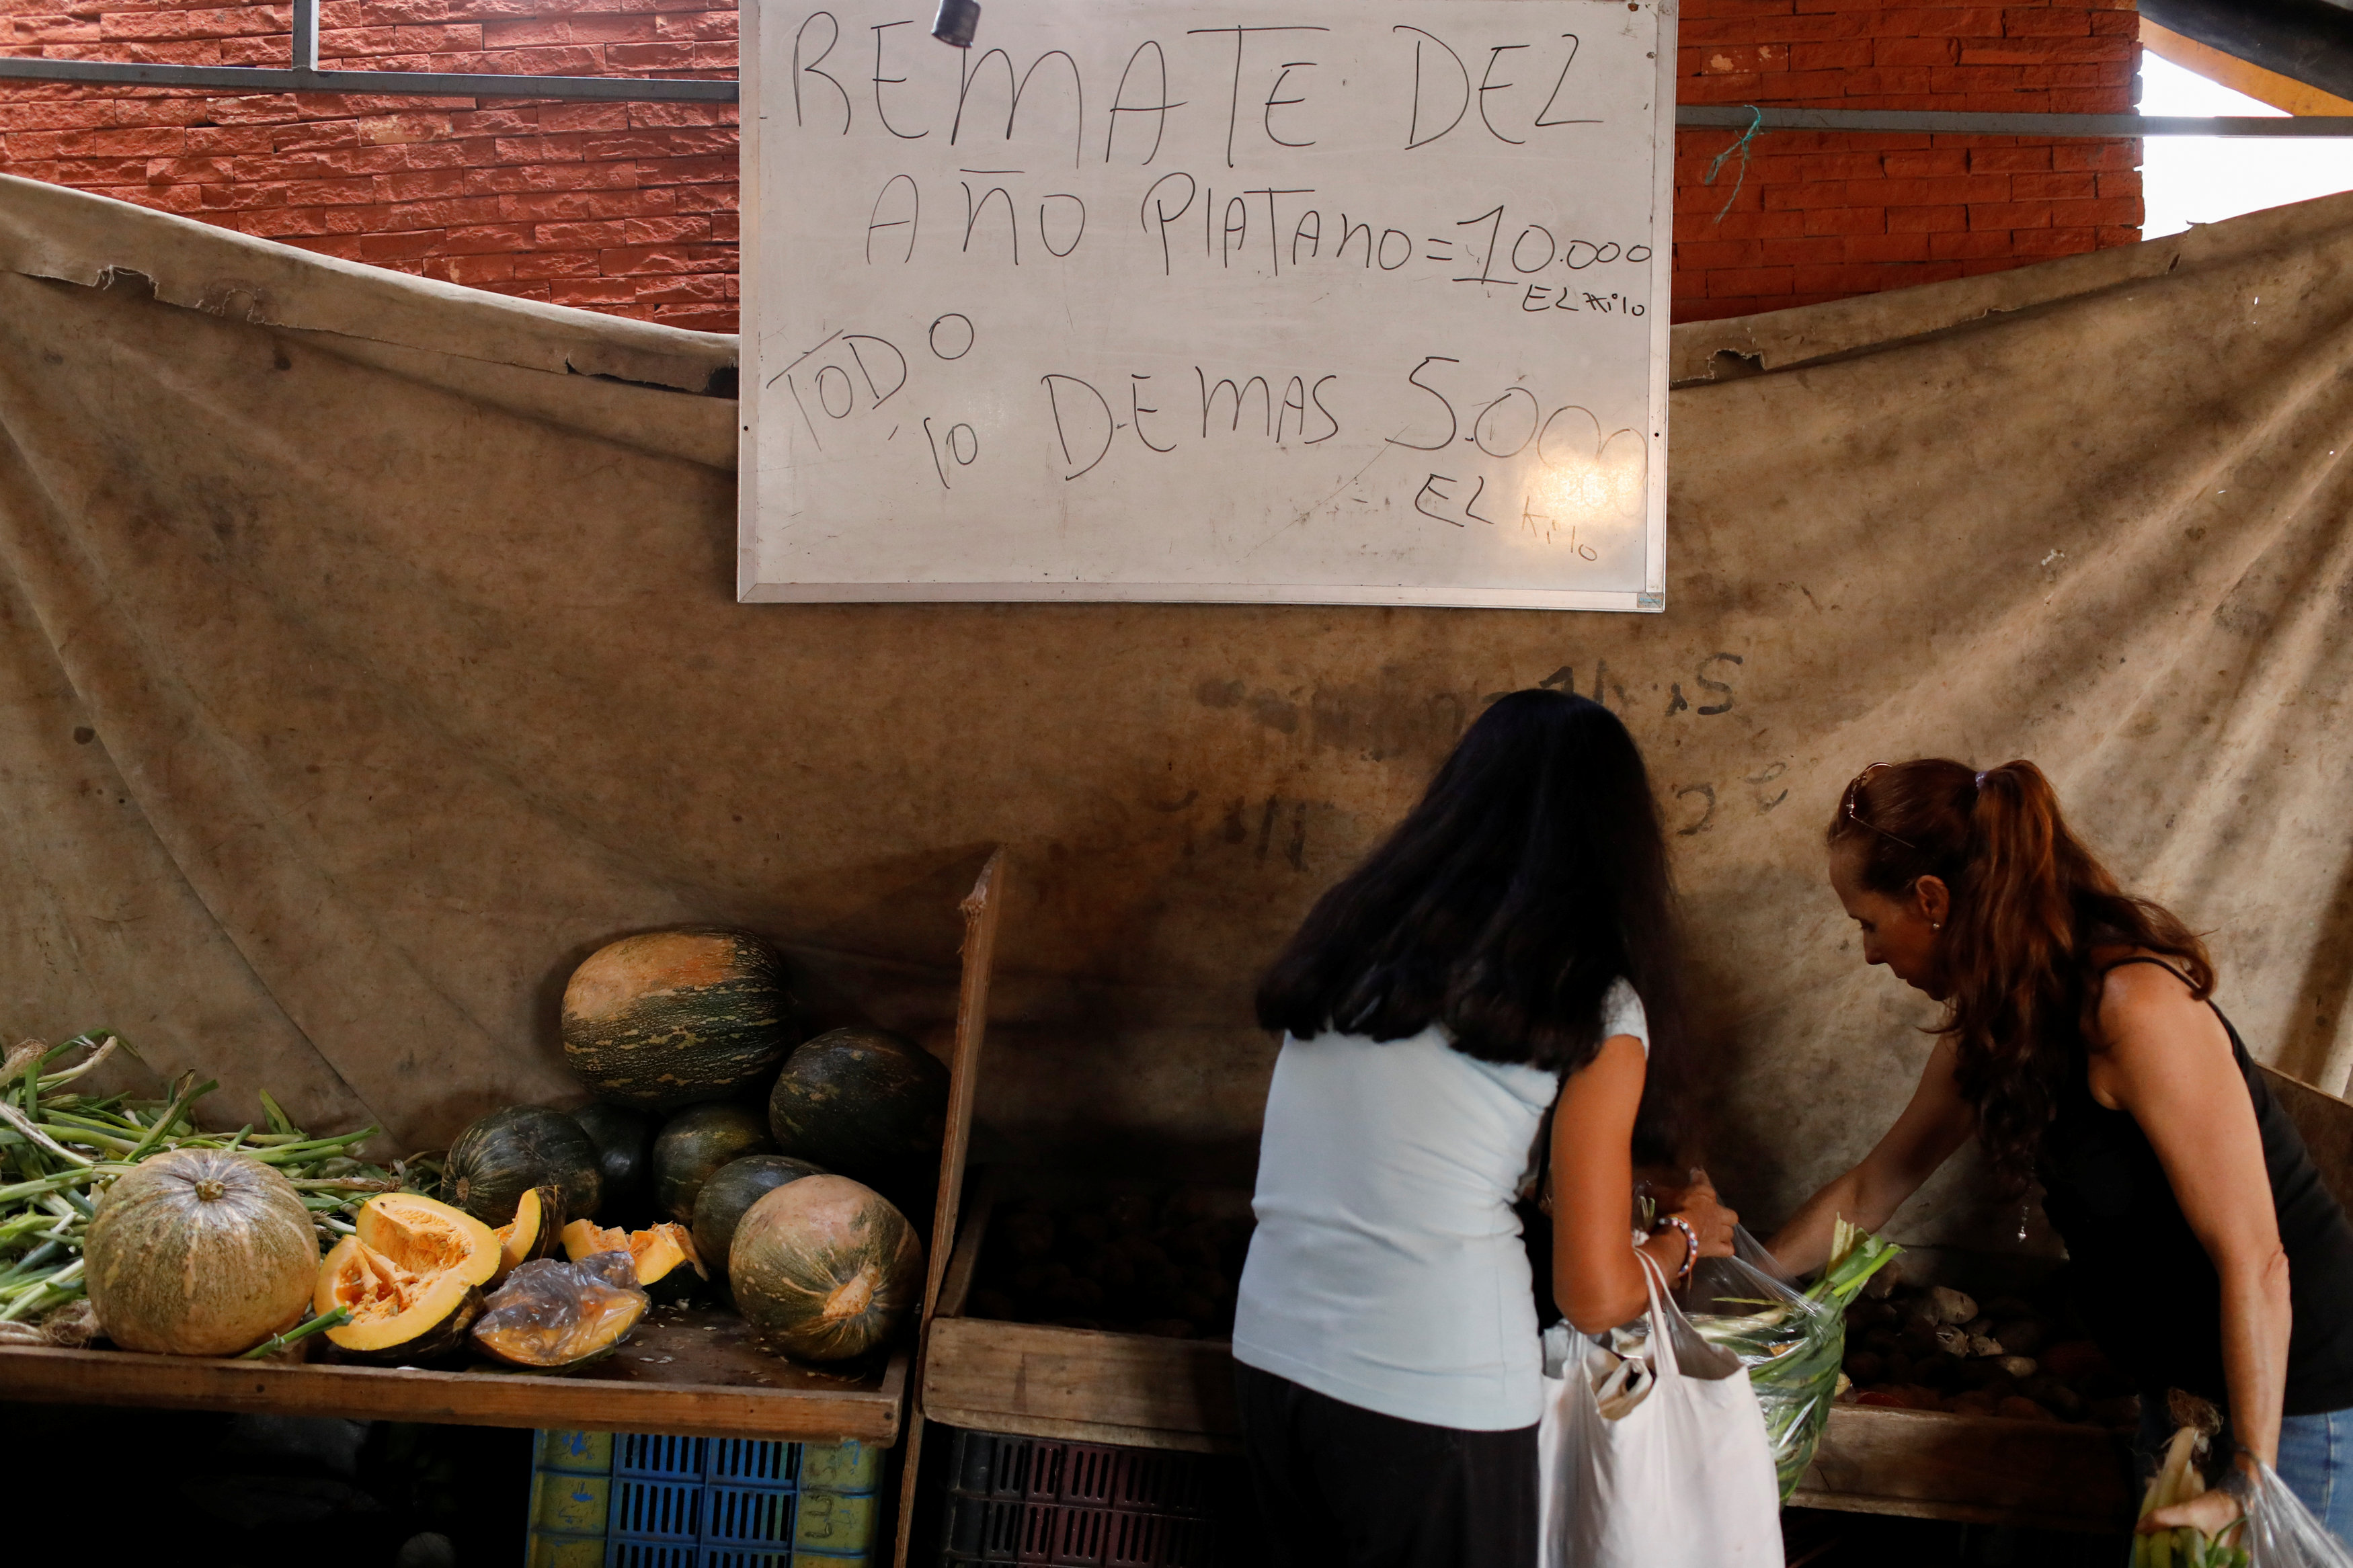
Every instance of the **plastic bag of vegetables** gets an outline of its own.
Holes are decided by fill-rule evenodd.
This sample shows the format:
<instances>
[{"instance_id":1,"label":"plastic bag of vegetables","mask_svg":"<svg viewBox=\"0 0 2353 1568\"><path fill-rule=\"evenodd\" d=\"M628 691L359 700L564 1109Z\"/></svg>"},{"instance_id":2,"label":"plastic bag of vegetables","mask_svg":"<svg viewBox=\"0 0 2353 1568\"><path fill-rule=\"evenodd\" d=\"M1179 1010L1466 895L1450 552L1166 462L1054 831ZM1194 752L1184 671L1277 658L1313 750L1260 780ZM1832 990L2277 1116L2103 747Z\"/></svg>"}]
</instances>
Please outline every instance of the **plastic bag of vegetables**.
<instances>
[{"instance_id":1,"label":"plastic bag of vegetables","mask_svg":"<svg viewBox=\"0 0 2353 1568\"><path fill-rule=\"evenodd\" d=\"M1736 1356L1747 1369L1766 1419L1782 1498L1786 1502L1811 1461L1838 1387L1844 1350L1844 1311L1872 1275L1903 1249L1841 1219L1836 1223L1830 1263L1813 1284L1801 1289L1783 1274L1772 1256L1744 1229L1735 1230L1736 1257L1700 1260L1690 1281L1688 1315L1702 1337Z\"/></svg>"},{"instance_id":2,"label":"plastic bag of vegetables","mask_svg":"<svg viewBox=\"0 0 2353 1568\"><path fill-rule=\"evenodd\" d=\"M2211 1538L2194 1529L2181 1528L2135 1534L2131 1568L2353 1568L2353 1554L2318 1522L2269 1466L2260 1466L2244 1501L2244 1521ZM2184 1426L2175 1433L2157 1474L2148 1482L2139 1511L2143 1519L2157 1509L2189 1501L2208 1489L2198 1461L2207 1448L2207 1437L2197 1426Z\"/></svg>"}]
</instances>

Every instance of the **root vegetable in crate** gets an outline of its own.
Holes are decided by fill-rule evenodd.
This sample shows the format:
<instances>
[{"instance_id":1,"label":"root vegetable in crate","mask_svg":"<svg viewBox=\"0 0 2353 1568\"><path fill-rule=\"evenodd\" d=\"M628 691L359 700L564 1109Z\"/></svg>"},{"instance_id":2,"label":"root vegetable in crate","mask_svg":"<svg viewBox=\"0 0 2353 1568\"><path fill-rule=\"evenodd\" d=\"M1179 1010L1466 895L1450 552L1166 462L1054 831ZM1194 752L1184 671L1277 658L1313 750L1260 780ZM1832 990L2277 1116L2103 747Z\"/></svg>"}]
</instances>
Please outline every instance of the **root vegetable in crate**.
<instances>
[{"instance_id":1,"label":"root vegetable in crate","mask_svg":"<svg viewBox=\"0 0 2353 1568\"><path fill-rule=\"evenodd\" d=\"M738 1224L750 1207L766 1194L803 1177L828 1173L810 1163L787 1156L761 1153L736 1159L721 1167L702 1186L695 1201L691 1233L698 1255L719 1279L724 1280L730 1249Z\"/></svg>"},{"instance_id":2,"label":"root vegetable in crate","mask_svg":"<svg viewBox=\"0 0 2353 1568\"><path fill-rule=\"evenodd\" d=\"M882 1029L846 1026L803 1043L788 1058L771 1092L767 1119L778 1151L877 1188L899 1202L928 1202L936 1181L950 1088L950 1073L944 1065L910 1040Z\"/></svg>"},{"instance_id":3,"label":"root vegetable in crate","mask_svg":"<svg viewBox=\"0 0 2353 1568\"><path fill-rule=\"evenodd\" d=\"M512 1221L524 1194L535 1188L554 1187L562 1192L565 1216L594 1215L602 1205L602 1183L596 1144L569 1115L541 1106L510 1106L482 1116L459 1135L445 1158L443 1198L492 1227Z\"/></svg>"},{"instance_id":4,"label":"root vegetable in crate","mask_svg":"<svg viewBox=\"0 0 2353 1568\"><path fill-rule=\"evenodd\" d=\"M781 959L764 941L747 932L696 929L643 933L608 944L582 963L566 984L562 1015L563 1046L570 1068L600 1096L649 1111L667 1111L725 1098L766 1078L800 1037L795 1025L798 1009L786 984Z\"/></svg>"},{"instance_id":5,"label":"root vegetable in crate","mask_svg":"<svg viewBox=\"0 0 2353 1568\"><path fill-rule=\"evenodd\" d=\"M311 1215L295 1188L280 1173L244 1155L220 1151L181 1150L152 1156L115 1181L101 1200L85 1237L83 1256L87 1291L107 1337L122 1349L184 1355L223 1355L242 1352L298 1321L311 1295L318 1268L318 1244Z\"/></svg>"},{"instance_id":6,"label":"root vegetable in crate","mask_svg":"<svg viewBox=\"0 0 2353 1568\"><path fill-rule=\"evenodd\" d=\"M491 1279L495 1284L521 1264L551 1256L555 1251L565 1218L561 1188L543 1185L524 1192L512 1220L494 1231L501 1251L500 1264Z\"/></svg>"},{"instance_id":7,"label":"root vegetable in crate","mask_svg":"<svg viewBox=\"0 0 2353 1568\"><path fill-rule=\"evenodd\" d=\"M737 1104L707 1104L690 1108L667 1121L654 1141L651 1163L656 1207L674 1223L691 1224L697 1198L704 1184L723 1166L745 1156L771 1152L768 1124L757 1111Z\"/></svg>"},{"instance_id":8,"label":"root vegetable in crate","mask_svg":"<svg viewBox=\"0 0 2353 1568\"><path fill-rule=\"evenodd\" d=\"M807 1176L765 1194L746 1211L734 1232L727 1271L739 1310L769 1349L806 1361L830 1362L853 1358L889 1342L912 1317L923 1284L923 1248L905 1216L879 1193L842 1175Z\"/></svg>"},{"instance_id":9,"label":"root vegetable in crate","mask_svg":"<svg viewBox=\"0 0 2353 1568\"><path fill-rule=\"evenodd\" d=\"M352 1314L349 1321L325 1331L331 1353L340 1360L386 1365L422 1364L458 1354L482 1308L480 1287L494 1277L502 1260L502 1247L491 1226L450 1205L416 1194L390 1193L370 1199L354 1216L354 1235L342 1239L319 1267L311 1305L321 1316L341 1308Z\"/></svg>"}]
</instances>

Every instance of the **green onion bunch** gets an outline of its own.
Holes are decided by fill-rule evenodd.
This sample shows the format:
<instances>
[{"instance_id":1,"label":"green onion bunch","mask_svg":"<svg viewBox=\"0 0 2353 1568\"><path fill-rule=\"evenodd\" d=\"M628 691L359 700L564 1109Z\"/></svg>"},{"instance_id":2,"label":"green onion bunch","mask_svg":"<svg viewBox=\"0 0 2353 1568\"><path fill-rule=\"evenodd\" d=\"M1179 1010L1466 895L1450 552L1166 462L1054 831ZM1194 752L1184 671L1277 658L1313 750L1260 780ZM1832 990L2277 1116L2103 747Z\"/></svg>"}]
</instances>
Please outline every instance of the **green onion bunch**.
<instances>
[{"instance_id":1,"label":"green onion bunch","mask_svg":"<svg viewBox=\"0 0 2353 1568\"><path fill-rule=\"evenodd\" d=\"M1689 1319L1702 1338L1734 1355L1747 1370L1765 1416L1781 1495L1786 1502L1811 1462L1838 1386L1844 1352L1845 1310L1873 1275L1904 1249L1841 1218L1835 1222L1831 1260L1820 1277L1801 1292L1789 1289L1752 1265L1747 1266L1761 1289L1757 1299L1718 1298L1714 1305L1738 1304L1757 1309L1746 1315L1694 1312Z\"/></svg>"},{"instance_id":2,"label":"green onion bunch","mask_svg":"<svg viewBox=\"0 0 2353 1568\"><path fill-rule=\"evenodd\" d=\"M194 1108L218 1085L186 1073L162 1100L83 1095L71 1087L118 1051L137 1062L136 1053L112 1031L96 1030L55 1046L26 1040L0 1058L0 1342L31 1338L30 1324L82 1299L82 1241L101 1194L113 1179L152 1155L183 1148L234 1151L281 1171L300 1194L324 1243L352 1231L349 1214L374 1194L403 1188L413 1173L404 1164L387 1167L364 1163L352 1155L378 1128L314 1138L299 1130L266 1090L259 1095L267 1123L221 1133L198 1128ZM77 1049L90 1054L72 1067L52 1068Z\"/></svg>"}]
</instances>

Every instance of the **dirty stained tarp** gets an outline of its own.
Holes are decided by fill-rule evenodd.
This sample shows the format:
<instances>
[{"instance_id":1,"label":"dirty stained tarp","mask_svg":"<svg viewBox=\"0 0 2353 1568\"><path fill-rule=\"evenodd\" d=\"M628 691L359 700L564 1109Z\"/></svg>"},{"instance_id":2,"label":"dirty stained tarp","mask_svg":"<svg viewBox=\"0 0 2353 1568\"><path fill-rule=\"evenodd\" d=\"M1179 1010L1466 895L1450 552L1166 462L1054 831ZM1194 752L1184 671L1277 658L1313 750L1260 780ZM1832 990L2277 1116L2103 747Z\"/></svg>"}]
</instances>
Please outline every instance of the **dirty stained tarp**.
<instances>
[{"instance_id":1,"label":"dirty stained tarp","mask_svg":"<svg viewBox=\"0 0 2353 1568\"><path fill-rule=\"evenodd\" d=\"M995 842L1016 858L983 1117L997 1136L1248 1147L1272 1052L1248 1019L1253 976L1313 897L1395 818L1490 694L1538 682L1597 695L1624 715L1651 758L1674 830L1719 1102L1713 1158L1741 1207L1769 1216L1870 1142L1908 1091L1930 1010L1859 956L1819 873L1819 836L1841 784L1862 763L1921 752L2042 762L2120 872L2213 935L2226 1006L2265 1059L2337 1089L2353 1068L2353 725L2344 710L2353 661L2353 197L2337 197L1992 278L1676 331L1668 611L1663 616L1187 605L737 605L732 597L733 417L731 342L502 300L317 258L97 197L0 179L0 1029L51 1037L105 1022L140 1042L155 1067L219 1075L231 1115L264 1085L316 1126L378 1120L404 1144L434 1144L489 1103L565 1095L554 1012L569 965L617 932L684 920L747 924L786 944L826 1006L935 1032L954 961L954 901ZM1958 1177L1931 1189L1897 1228L1917 1240L2000 1226Z\"/></svg>"}]
</instances>

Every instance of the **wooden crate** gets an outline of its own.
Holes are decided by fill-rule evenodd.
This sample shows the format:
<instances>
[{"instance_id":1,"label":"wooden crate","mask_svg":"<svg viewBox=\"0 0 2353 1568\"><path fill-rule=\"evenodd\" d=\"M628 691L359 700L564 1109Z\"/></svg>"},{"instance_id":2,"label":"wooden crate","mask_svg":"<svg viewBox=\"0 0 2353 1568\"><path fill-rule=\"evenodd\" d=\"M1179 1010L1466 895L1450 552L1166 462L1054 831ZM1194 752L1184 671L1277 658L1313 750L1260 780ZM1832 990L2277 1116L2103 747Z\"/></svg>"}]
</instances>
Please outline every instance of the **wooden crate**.
<instances>
[{"instance_id":1,"label":"wooden crate","mask_svg":"<svg viewBox=\"0 0 2353 1568\"><path fill-rule=\"evenodd\" d=\"M1071 1174L995 1170L982 1184L948 1270L921 1369L919 1404L924 1418L967 1428L1050 1438L1203 1452L1239 1452L1240 1423L1233 1393L1231 1348L1229 1340L1189 1340L991 1321L964 1315L992 1213L997 1202L1032 1193L1059 1197L1109 1191L1120 1184ZM1247 1213L1248 1194L1221 1193L1222 1203Z\"/></svg>"},{"instance_id":2,"label":"wooden crate","mask_svg":"<svg viewBox=\"0 0 2353 1568\"><path fill-rule=\"evenodd\" d=\"M1790 1506L2046 1529L2106 1532L2128 1529L2137 1508L2126 1436L2100 1427L1847 1405L1833 1407L1813 1463L1788 1501Z\"/></svg>"}]
</instances>

